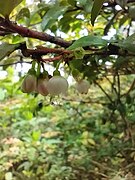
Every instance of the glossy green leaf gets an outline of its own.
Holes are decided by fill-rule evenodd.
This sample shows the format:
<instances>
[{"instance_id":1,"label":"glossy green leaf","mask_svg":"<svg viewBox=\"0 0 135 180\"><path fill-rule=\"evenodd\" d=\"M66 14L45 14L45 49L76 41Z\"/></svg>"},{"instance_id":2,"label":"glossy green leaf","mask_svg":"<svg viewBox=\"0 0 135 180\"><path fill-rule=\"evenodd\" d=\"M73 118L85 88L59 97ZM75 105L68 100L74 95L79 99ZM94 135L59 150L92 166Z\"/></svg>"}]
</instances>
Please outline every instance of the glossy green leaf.
<instances>
[{"instance_id":1,"label":"glossy green leaf","mask_svg":"<svg viewBox=\"0 0 135 180\"><path fill-rule=\"evenodd\" d=\"M1 0L0 1L0 14L1 14L5 17L9 16L11 12L12 12L14 8L22 2L22 0L11 0L13 1L9 0L3 0L5 1Z\"/></svg>"},{"instance_id":2,"label":"glossy green leaf","mask_svg":"<svg viewBox=\"0 0 135 180\"><path fill-rule=\"evenodd\" d=\"M91 23L94 27L95 18L96 19L100 11L100 9L101 9L103 4L105 0L94 0L94 2L91 13Z\"/></svg>"},{"instance_id":3,"label":"glossy green leaf","mask_svg":"<svg viewBox=\"0 0 135 180\"><path fill-rule=\"evenodd\" d=\"M75 41L68 49L71 50L81 47L92 46L106 46L107 45L107 41L103 39L100 37L93 35L87 35L89 36L85 36Z\"/></svg>"},{"instance_id":4,"label":"glossy green leaf","mask_svg":"<svg viewBox=\"0 0 135 180\"><path fill-rule=\"evenodd\" d=\"M16 48L20 46L20 42L19 44L12 44L4 43L0 45L0 60L1 60L5 57L11 54Z\"/></svg>"},{"instance_id":5,"label":"glossy green leaf","mask_svg":"<svg viewBox=\"0 0 135 180\"><path fill-rule=\"evenodd\" d=\"M135 45L135 33L133 34L124 40L117 43L113 43L114 45L118 45L117 46L129 51L135 53L135 47L134 49Z\"/></svg>"},{"instance_id":6,"label":"glossy green leaf","mask_svg":"<svg viewBox=\"0 0 135 180\"><path fill-rule=\"evenodd\" d=\"M48 10L44 17L43 16L43 20L41 26L43 31L44 31L48 28L49 28L53 25L54 25L55 22L58 18L60 16L63 14L64 14L64 13L67 9L67 7L63 6L59 6L57 5Z\"/></svg>"}]
</instances>

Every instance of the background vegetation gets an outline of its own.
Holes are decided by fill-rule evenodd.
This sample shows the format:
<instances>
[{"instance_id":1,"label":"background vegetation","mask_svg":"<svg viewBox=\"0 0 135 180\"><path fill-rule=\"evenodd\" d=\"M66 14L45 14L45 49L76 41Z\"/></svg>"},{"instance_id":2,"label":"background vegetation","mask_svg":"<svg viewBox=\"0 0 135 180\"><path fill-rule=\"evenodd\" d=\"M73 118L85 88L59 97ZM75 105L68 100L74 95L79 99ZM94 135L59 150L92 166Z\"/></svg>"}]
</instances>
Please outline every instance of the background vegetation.
<instances>
[{"instance_id":1,"label":"background vegetation","mask_svg":"<svg viewBox=\"0 0 135 180\"><path fill-rule=\"evenodd\" d=\"M135 2L130 0L105 0L98 1L88 0L55 0L51 1L39 0L28 1L14 0L11 4L10 0L0 1L0 37L1 41L0 48L0 180L94 180L98 179L111 180L133 180L135 177L135 77L135 36L134 32L135 8ZM70 86L66 95L52 98L35 93L26 94L21 92L21 86L23 79L31 65L33 61L42 65L51 76L55 68L59 67L59 70L64 77L68 79ZM82 78L87 79L90 83L90 88L88 94L79 94L74 86L76 78Z\"/></svg>"}]
</instances>

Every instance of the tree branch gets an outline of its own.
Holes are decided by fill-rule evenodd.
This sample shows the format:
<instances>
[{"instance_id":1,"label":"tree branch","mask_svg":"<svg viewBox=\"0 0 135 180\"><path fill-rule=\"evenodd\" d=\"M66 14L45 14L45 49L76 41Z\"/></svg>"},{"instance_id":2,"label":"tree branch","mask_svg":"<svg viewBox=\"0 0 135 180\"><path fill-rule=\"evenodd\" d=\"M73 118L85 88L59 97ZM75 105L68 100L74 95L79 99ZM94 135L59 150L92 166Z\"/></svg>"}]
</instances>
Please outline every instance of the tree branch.
<instances>
[{"instance_id":1,"label":"tree branch","mask_svg":"<svg viewBox=\"0 0 135 180\"><path fill-rule=\"evenodd\" d=\"M102 86L95 81L95 84L99 87L109 100L113 105L114 103L112 99L108 94L102 87Z\"/></svg>"},{"instance_id":2,"label":"tree branch","mask_svg":"<svg viewBox=\"0 0 135 180\"><path fill-rule=\"evenodd\" d=\"M50 62L60 60L62 59L62 55L58 55L60 56L56 56L51 58L41 59L42 62L48 62L46 61Z\"/></svg>"},{"instance_id":3,"label":"tree branch","mask_svg":"<svg viewBox=\"0 0 135 180\"><path fill-rule=\"evenodd\" d=\"M130 87L127 92L121 95L123 98L123 96L127 96L135 87L135 79L134 79Z\"/></svg>"},{"instance_id":4,"label":"tree branch","mask_svg":"<svg viewBox=\"0 0 135 180\"><path fill-rule=\"evenodd\" d=\"M19 47L16 49L20 49L21 50L23 55L26 57L31 57L29 56L36 57L42 57L40 56L45 55L49 53L51 54L55 53L53 54L59 54L63 55L66 54L68 55L72 53L72 51L58 48L49 48L41 46L36 46L36 48L34 49L28 49L26 45L26 43L21 43Z\"/></svg>"},{"instance_id":5,"label":"tree branch","mask_svg":"<svg viewBox=\"0 0 135 180\"><path fill-rule=\"evenodd\" d=\"M4 64L0 64L0 67L9 66L15 65L20 63L21 65L23 63L30 64L33 62L22 61L18 61L16 62Z\"/></svg>"},{"instance_id":6,"label":"tree branch","mask_svg":"<svg viewBox=\"0 0 135 180\"><path fill-rule=\"evenodd\" d=\"M37 59L37 61L45 62L49 61L50 62L62 59L62 57L63 59L65 55L67 55L71 54L72 52L73 51L63 49L49 48L48 48L41 46L37 46L36 49L27 49L26 43L22 43L17 49L20 49L22 52L23 56L28 57L32 57L33 59ZM52 57L44 59L42 57L43 55L47 55L48 54L54 54L54 57ZM67 61L69 59L68 56L67 57L66 59L65 57L65 61ZM57 54L59 55L56 55Z\"/></svg>"},{"instance_id":7,"label":"tree branch","mask_svg":"<svg viewBox=\"0 0 135 180\"><path fill-rule=\"evenodd\" d=\"M61 38L50 35L46 33L40 32L33 30L29 29L26 27L20 26L15 23L1 17L0 20L0 26L7 29L12 33L17 33L24 37L28 37L38 39L43 41L47 41L51 43L53 43L60 46L65 48L69 47L72 43L71 41L66 41Z\"/></svg>"}]
</instances>

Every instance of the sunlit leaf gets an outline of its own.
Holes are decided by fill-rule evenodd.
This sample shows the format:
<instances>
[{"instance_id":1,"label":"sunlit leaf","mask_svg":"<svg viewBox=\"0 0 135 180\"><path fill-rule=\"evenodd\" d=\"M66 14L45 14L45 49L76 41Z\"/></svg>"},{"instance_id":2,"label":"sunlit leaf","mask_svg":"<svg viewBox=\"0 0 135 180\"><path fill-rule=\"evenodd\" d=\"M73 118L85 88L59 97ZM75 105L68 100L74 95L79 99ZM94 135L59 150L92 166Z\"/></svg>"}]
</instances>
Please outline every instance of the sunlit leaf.
<instances>
[{"instance_id":1,"label":"sunlit leaf","mask_svg":"<svg viewBox=\"0 0 135 180\"><path fill-rule=\"evenodd\" d=\"M12 180L13 178L13 176L11 172L7 172L5 175L5 180Z\"/></svg>"},{"instance_id":2,"label":"sunlit leaf","mask_svg":"<svg viewBox=\"0 0 135 180\"><path fill-rule=\"evenodd\" d=\"M85 36L75 41L68 49L71 50L75 49L79 47L94 46L106 46L107 45L107 41L103 39L100 37L93 35L87 35L89 36Z\"/></svg>"},{"instance_id":3,"label":"sunlit leaf","mask_svg":"<svg viewBox=\"0 0 135 180\"><path fill-rule=\"evenodd\" d=\"M90 144L94 146L96 145L95 141L92 139L88 139L89 144Z\"/></svg>"},{"instance_id":4,"label":"sunlit leaf","mask_svg":"<svg viewBox=\"0 0 135 180\"><path fill-rule=\"evenodd\" d=\"M30 12L28 8L22 8L19 12L16 17L16 21L21 19L25 17L28 18L30 18Z\"/></svg>"},{"instance_id":5,"label":"sunlit leaf","mask_svg":"<svg viewBox=\"0 0 135 180\"><path fill-rule=\"evenodd\" d=\"M0 1L0 15L1 13L4 17L9 16L13 9L23 1L21 0L11 0L13 1L9 0L3 0L5 1L1 0Z\"/></svg>"},{"instance_id":6,"label":"sunlit leaf","mask_svg":"<svg viewBox=\"0 0 135 180\"><path fill-rule=\"evenodd\" d=\"M0 45L0 60L1 60L5 57L9 55L18 47L19 47L20 44L12 44L4 43Z\"/></svg>"},{"instance_id":7,"label":"sunlit leaf","mask_svg":"<svg viewBox=\"0 0 135 180\"><path fill-rule=\"evenodd\" d=\"M41 134L40 130L36 131L33 131L32 136L33 140L38 141L36 140L40 140L39 139L41 135Z\"/></svg>"}]
</instances>

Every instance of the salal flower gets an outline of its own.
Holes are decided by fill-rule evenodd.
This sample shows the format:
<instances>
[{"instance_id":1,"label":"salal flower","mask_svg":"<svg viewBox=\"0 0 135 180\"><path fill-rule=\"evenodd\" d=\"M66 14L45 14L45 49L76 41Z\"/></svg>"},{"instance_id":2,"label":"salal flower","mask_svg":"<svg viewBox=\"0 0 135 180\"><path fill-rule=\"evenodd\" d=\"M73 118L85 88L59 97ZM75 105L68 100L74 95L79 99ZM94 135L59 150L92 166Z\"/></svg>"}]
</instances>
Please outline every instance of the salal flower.
<instances>
[{"instance_id":1,"label":"salal flower","mask_svg":"<svg viewBox=\"0 0 135 180\"><path fill-rule=\"evenodd\" d=\"M68 83L66 79L64 77L60 76L54 76L50 79L49 80L47 84L47 89L50 95L58 95L62 93L63 94L65 94L67 92L68 88Z\"/></svg>"},{"instance_id":2,"label":"salal flower","mask_svg":"<svg viewBox=\"0 0 135 180\"><path fill-rule=\"evenodd\" d=\"M76 90L77 89L79 93L83 94L87 94L90 87L89 81L88 81L84 79L79 81L78 81L75 86L76 86Z\"/></svg>"},{"instance_id":3,"label":"salal flower","mask_svg":"<svg viewBox=\"0 0 135 180\"><path fill-rule=\"evenodd\" d=\"M21 87L22 92L26 93L30 93L35 91L37 83L37 79L35 75L29 74L27 75L26 76L23 81Z\"/></svg>"},{"instance_id":4,"label":"salal flower","mask_svg":"<svg viewBox=\"0 0 135 180\"><path fill-rule=\"evenodd\" d=\"M48 94L47 85L48 81L47 77L46 79L42 78L39 78L37 82L37 92L44 96L47 96Z\"/></svg>"}]
</instances>

